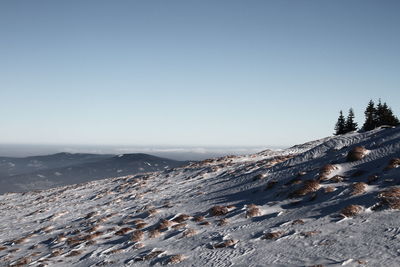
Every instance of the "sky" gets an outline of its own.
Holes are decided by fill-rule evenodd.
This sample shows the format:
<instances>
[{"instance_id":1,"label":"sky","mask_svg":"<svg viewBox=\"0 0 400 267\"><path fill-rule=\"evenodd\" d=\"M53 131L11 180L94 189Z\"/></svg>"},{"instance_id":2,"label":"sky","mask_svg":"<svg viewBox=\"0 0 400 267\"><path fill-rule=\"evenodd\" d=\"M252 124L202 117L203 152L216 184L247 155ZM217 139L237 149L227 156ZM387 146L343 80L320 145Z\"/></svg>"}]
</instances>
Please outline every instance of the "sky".
<instances>
[{"instance_id":1,"label":"sky","mask_svg":"<svg viewBox=\"0 0 400 267\"><path fill-rule=\"evenodd\" d=\"M400 116L400 15L400 1L343 0L335 1L270 1L258 0L194 1L190 0L150 1L41 1L17 1L0 1L0 144L51 144L173 146L290 146L331 135L339 112L354 107L357 121L362 125L364 109L370 99L386 101L396 114Z\"/></svg>"}]
</instances>

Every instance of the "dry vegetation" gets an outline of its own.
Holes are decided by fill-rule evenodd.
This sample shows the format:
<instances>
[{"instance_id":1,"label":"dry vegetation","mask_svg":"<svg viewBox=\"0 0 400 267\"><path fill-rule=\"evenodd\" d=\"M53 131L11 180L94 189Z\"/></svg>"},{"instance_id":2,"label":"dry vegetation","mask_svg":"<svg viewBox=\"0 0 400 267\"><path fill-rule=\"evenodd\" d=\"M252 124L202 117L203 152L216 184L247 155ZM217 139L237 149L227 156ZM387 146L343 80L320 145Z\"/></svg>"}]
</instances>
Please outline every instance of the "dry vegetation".
<instances>
[{"instance_id":1,"label":"dry vegetation","mask_svg":"<svg viewBox=\"0 0 400 267\"><path fill-rule=\"evenodd\" d=\"M352 217L357 215L362 212L363 208L362 206L358 205L350 205L341 210L341 215L345 216L346 217Z\"/></svg>"},{"instance_id":2,"label":"dry vegetation","mask_svg":"<svg viewBox=\"0 0 400 267\"><path fill-rule=\"evenodd\" d=\"M271 232L264 234L265 235L261 238L263 239L272 240L277 239L281 237L285 234L283 231L274 231L276 232Z\"/></svg>"},{"instance_id":3,"label":"dry vegetation","mask_svg":"<svg viewBox=\"0 0 400 267\"><path fill-rule=\"evenodd\" d=\"M173 219L172 221L177 223L181 223L188 220L190 217L191 216L186 214L182 214L178 216Z\"/></svg>"},{"instance_id":4,"label":"dry vegetation","mask_svg":"<svg viewBox=\"0 0 400 267\"><path fill-rule=\"evenodd\" d=\"M334 165L330 164L327 164L325 165L320 169L319 174L319 180L326 180L328 175L330 175L333 171L337 169L338 168Z\"/></svg>"},{"instance_id":5,"label":"dry vegetation","mask_svg":"<svg viewBox=\"0 0 400 267\"><path fill-rule=\"evenodd\" d=\"M220 219L217 224L219 226L224 226L228 224L229 223L228 219L224 218L222 219Z\"/></svg>"},{"instance_id":6,"label":"dry vegetation","mask_svg":"<svg viewBox=\"0 0 400 267\"><path fill-rule=\"evenodd\" d=\"M115 235L119 235L122 236L129 232L133 230L133 229L129 227L125 227L121 229L116 232L115 231Z\"/></svg>"},{"instance_id":7,"label":"dry vegetation","mask_svg":"<svg viewBox=\"0 0 400 267\"><path fill-rule=\"evenodd\" d=\"M248 218L256 217L257 216L261 216L261 211L258 206L254 205L255 204L251 204L247 206L246 213L245 217Z\"/></svg>"},{"instance_id":8,"label":"dry vegetation","mask_svg":"<svg viewBox=\"0 0 400 267\"><path fill-rule=\"evenodd\" d=\"M132 233L131 237L131 241L134 242L138 242L143 240L144 234L141 230L136 230Z\"/></svg>"},{"instance_id":9,"label":"dry vegetation","mask_svg":"<svg viewBox=\"0 0 400 267\"><path fill-rule=\"evenodd\" d=\"M176 254L178 255L173 255L168 258L167 263L168 264L176 264L181 262L185 260L186 258L185 256L181 254Z\"/></svg>"},{"instance_id":10,"label":"dry vegetation","mask_svg":"<svg viewBox=\"0 0 400 267\"><path fill-rule=\"evenodd\" d=\"M335 191L337 189L333 186L328 186L324 188L324 192L326 193L330 193Z\"/></svg>"},{"instance_id":11,"label":"dry vegetation","mask_svg":"<svg viewBox=\"0 0 400 267\"><path fill-rule=\"evenodd\" d=\"M305 237L310 237L321 233L321 231L317 230L313 230L315 231L310 231L302 232L301 235Z\"/></svg>"},{"instance_id":12,"label":"dry vegetation","mask_svg":"<svg viewBox=\"0 0 400 267\"><path fill-rule=\"evenodd\" d=\"M362 159L366 156L368 151L365 147L361 146L357 146L348 152L347 159L347 161L353 162L351 161L357 161Z\"/></svg>"},{"instance_id":13,"label":"dry vegetation","mask_svg":"<svg viewBox=\"0 0 400 267\"><path fill-rule=\"evenodd\" d=\"M363 182L358 182L353 184L352 184L351 188L352 190L351 195L359 195L365 192L366 188L367 188L367 184Z\"/></svg>"},{"instance_id":14,"label":"dry vegetation","mask_svg":"<svg viewBox=\"0 0 400 267\"><path fill-rule=\"evenodd\" d=\"M182 237L191 237L197 234L197 231L194 229L187 229L182 233Z\"/></svg>"},{"instance_id":15,"label":"dry vegetation","mask_svg":"<svg viewBox=\"0 0 400 267\"><path fill-rule=\"evenodd\" d=\"M385 170L389 170L391 169L398 168L400 165L400 158L394 158L390 160L388 164L385 168Z\"/></svg>"},{"instance_id":16,"label":"dry vegetation","mask_svg":"<svg viewBox=\"0 0 400 267\"><path fill-rule=\"evenodd\" d=\"M293 221L292 224L293 225L301 225L305 223L304 221L300 219L297 219Z\"/></svg>"},{"instance_id":17,"label":"dry vegetation","mask_svg":"<svg viewBox=\"0 0 400 267\"><path fill-rule=\"evenodd\" d=\"M205 217L203 216L195 216L193 219L194 222L201 222L205 220Z\"/></svg>"},{"instance_id":18,"label":"dry vegetation","mask_svg":"<svg viewBox=\"0 0 400 267\"><path fill-rule=\"evenodd\" d=\"M150 230L148 233L148 237L151 238L156 238L160 236L161 234L159 230L157 229L152 229L154 230Z\"/></svg>"},{"instance_id":19,"label":"dry vegetation","mask_svg":"<svg viewBox=\"0 0 400 267\"><path fill-rule=\"evenodd\" d=\"M238 242L238 240L231 239L227 239L229 240L226 240L220 243L215 244L213 247L216 248L222 248L231 247L237 244Z\"/></svg>"},{"instance_id":20,"label":"dry vegetation","mask_svg":"<svg viewBox=\"0 0 400 267\"><path fill-rule=\"evenodd\" d=\"M229 211L229 209L227 207L223 206L216 206L212 207L209 211L210 215L213 216L221 216L226 215Z\"/></svg>"},{"instance_id":21,"label":"dry vegetation","mask_svg":"<svg viewBox=\"0 0 400 267\"><path fill-rule=\"evenodd\" d=\"M304 182L303 186L299 189L296 190L289 196L293 197L297 197L304 196L310 193L315 192L320 188L320 185L318 181L312 180L308 180Z\"/></svg>"},{"instance_id":22,"label":"dry vegetation","mask_svg":"<svg viewBox=\"0 0 400 267\"><path fill-rule=\"evenodd\" d=\"M400 209L400 187L392 187L381 191L378 195L378 199L380 200L379 204L381 205L379 206L387 207L391 209Z\"/></svg>"},{"instance_id":23,"label":"dry vegetation","mask_svg":"<svg viewBox=\"0 0 400 267\"><path fill-rule=\"evenodd\" d=\"M165 230L172 226L175 223L173 222L165 219L161 219L161 220L158 225L156 229L161 230L159 231L164 230Z\"/></svg>"}]
</instances>

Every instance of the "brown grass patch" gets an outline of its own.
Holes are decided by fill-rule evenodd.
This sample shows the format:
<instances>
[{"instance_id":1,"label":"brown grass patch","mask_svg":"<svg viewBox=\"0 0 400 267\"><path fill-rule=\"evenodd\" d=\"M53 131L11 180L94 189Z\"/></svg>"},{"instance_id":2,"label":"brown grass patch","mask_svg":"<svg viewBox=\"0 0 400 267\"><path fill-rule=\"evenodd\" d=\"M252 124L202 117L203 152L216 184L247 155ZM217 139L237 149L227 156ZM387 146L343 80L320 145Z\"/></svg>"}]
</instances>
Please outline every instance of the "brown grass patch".
<instances>
[{"instance_id":1,"label":"brown grass patch","mask_svg":"<svg viewBox=\"0 0 400 267\"><path fill-rule=\"evenodd\" d=\"M367 185L366 183L362 182L358 182L351 185L352 189L351 195L359 195L365 192Z\"/></svg>"},{"instance_id":2,"label":"brown grass patch","mask_svg":"<svg viewBox=\"0 0 400 267\"><path fill-rule=\"evenodd\" d=\"M159 230L155 229L151 230L148 232L148 237L151 238L156 238L160 236L161 234L161 232Z\"/></svg>"},{"instance_id":3,"label":"brown grass patch","mask_svg":"<svg viewBox=\"0 0 400 267\"><path fill-rule=\"evenodd\" d=\"M344 179L345 178L339 175L334 175L336 176L333 176L330 180L336 183L344 182L343 181Z\"/></svg>"},{"instance_id":4,"label":"brown grass patch","mask_svg":"<svg viewBox=\"0 0 400 267\"><path fill-rule=\"evenodd\" d=\"M137 223L135 226L136 229L141 229L145 228L148 224L145 222L141 222L143 223Z\"/></svg>"},{"instance_id":5,"label":"brown grass patch","mask_svg":"<svg viewBox=\"0 0 400 267\"><path fill-rule=\"evenodd\" d=\"M49 258L51 258L59 256L62 252L60 249L57 249L53 250L49 256Z\"/></svg>"},{"instance_id":6,"label":"brown grass patch","mask_svg":"<svg viewBox=\"0 0 400 267\"><path fill-rule=\"evenodd\" d=\"M200 223L199 224L199 225L206 226L208 226L212 224L208 221L204 221Z\"/></svg>"},{"instance_id":7,"label":"brown grass patch","mask_svg":"<svg viewBox=\"0 0 400 267\"><path fill-rule=\"evenodd\" d=\"M352 217L357 215L362 212L363 208L362 206L358 205L350 205L341 210L341 215L345 216L346 217Z\"/></svg>"},{"instance_id":8,"label":"brown grass patch","mask_svg":"<svg viewBox=\"0 0 400 267\"><path fill-rule=\"evenodd\" d=\"M136 243L131 247L134 249L140 249L146 246L142 243L138 242Z\"/></svg>"},{"instance_id":9,"label":"brown grass patch","mask_svg":"<svg viewBox=\"0 0 400 267\"><path fill-rule=\"evenodd\" d=\"M238 240L230 239L228 240L226 240L220 243L215 244L213 247L216 248L224 248L233 246L237 244L238 242Z\"/></svg>"},{"instance_id":10,"label":"brown grass patch","mask_svg":"<svg viewBox=\"0 0 400 267\"><path fill-rule=\"evenodd\" d=\"M174 224L173 222L165 219L162 219L159 223L157 227L155 228L159 230L163 230L167 229Z\"/></svg>"},{"instance_id":11,"label":"brown grass patch","mask_svg":"<svg viewBox=\"0 0 400 267\"><path fill-rule=\"evenodd\" d=\"M148 254L144 257L144 260L150 260L155 258L164 253L166 252L162 250L156 250L154 251L153 251Z\"/></svg>"},{"instance_id":12,"label":"brown grass patch","mask_svg":"<svg viewBox=\"0 0 400 267\"><path fill-rule=\"evenodd\" d=\"M326 193L330 193L335 191L337 189L333 186L328 186L324 188L324 192Z\"/></svg>"},{"instance_id":13,"label":"brown grass patch","mask_svg":"<svg viewBox=\"0 0 400 267\"><path fill-rule=\"evenodd\" d=\"M67 253L66 257L70 257L77 256L82 254L82 251L78 250L72 250L68 255Z\"/></svg>"},{"instance_id":14,"label":"brown grass patch","mask_svg":"<svg viewBox=\"0 0 400 267\"><path fill-rule=\"evenodd\" d=\"M28 257L25 257L21 258L16 262L14 262L16 263L9 265L14 267L21 266L25 266L32 262L32 259Z\"/></svg>"},{"instance_id":15,"label":"brown grass patch","mask_svg":"<svg viewBox=\"0 0 400 267\"><path fill-rule=\"evenodd\" d=\"M379 205L393 209L400 209L400 187L392 187L382 191L378 194L378 198L380 201Z\"/></svg>"},{"instance_id":16,"label":"brown grass patch","mask_svg":"<svg viewBox=\"0 0 400 267\"><path fill-rule=\"evenodd\" d=\"M293 225L299 225L300 224L301 225L305 223L304 221L300 219L297 219L293 221L292 224Z\"/></svg>"},{"instance_id":17,"label":"brown grass patch","mask_svg":"<svg viewBox=\"0 0 400 267\"><path fill-rule=\"evenodd\" d=\"M124 250L121 249L115 249L111 250L105 253L108 255L115 254L120 252Z\"/></svg>"},{"instance_id":18,"label":"brown grass patch","mask_svg":"<svg viewBox=\"0 0 400 267\"><path fill-rule=\"evenodd\" d=\"M330 174L335 170L338 168L335 165L331 164L327 164L325 165L320 169L319 174L321 176L326 176Z\"/></svg>"},{"instance_id":19,"label":"brown grass patch","mask_svg":"<svg viewBox=\"0 0 400 267\"><path fill-rule=\"evenodd\" d=\"M178 229L185 228L187 225L187 223L178 223L180 224L173 225L172 228L176 230Z\"/></svg>"},{"instance_id":20,"label":"brown grass patch","mask_svg":"<svg viewBox=\"0 0 400 267\"><path fill-rule=\"evenodd\" d=\"M158 210L156 209L151 209L146 212L148 217L150 217L158 213Z\"/></svg>"},{"instance_id":21,"label":"brown grass patch","mask_svg":"<svg viewBox=\"0 0 400 267\"><path fill-rule=\"evenodd\" d=\"M302 232L301 235L305 237L310 237L321 233L321 231L315 230L313 231Z\"/></svg>"},{"instance_id":22,"label":"brown grass patch","mask_svg":"<svg viewBox=\"0 0 400 267\"><path fill-rule=\"evenodd\" d=\"M347 161L353 162L351 161L357 161L363 159L366 155L368 150L364 147L362 146L357 146L348 152L347 159Z\"/></svg>"},{"instance_id":23,"label":"brown grass patch","mask_svg":"<svg viewBox=\"0 0 400 267\"><path fill-rule=\"evenodd\" d=\"M181 262L185 260L186 258L187 257L181 254L176 254L178 255L173 255L168 258L167 263L168 264L176 264Z\"/></svg>"},{"instance_id":24,"label":"brown grass patch","mask_svg":"<svg viewBox=\"0 0 400 267\"><path fill-rule=\"evenodd\" d=\"M75 237L69 237L71 238L67 238L66 243L67 245L72 246L70 247L76 246L82 243L83 242L79 239Z\"/></svg>"},{"instance_id":25,"label":"brown grass patch","mask_svg":"<svg viewBox=\"0 0 400 267\"><path fill-rule=\"evenodd\" d=\"M312 180L308 180L304 182L303 186L299 189L294 191L291 195L293 197L297 197L304 196L310 193L315 192L320 188L320 185L318 181Z\"/></svg>"},{"instance_id":26,"label":"brown grass patch","mask_svg":"<svg viewBox=\"0 0 400 267\"><path fill-rule=\"evenodd\" d=\"M201 222L205 220L205 217L203 216L195 216L193 219L194 222Z\"/></svg>"},{"instance_id":27,"label":"brown grass patch","mask_svg":"<svg viewBox=\"0 0 400 267\"><path fill-rule=\"evenodd\" d=\"M260 215L262 214L260 208L253 204L251 204L247 206L246 214L246 218L250 218L258 216L262 216Z\"/></svg>"},{"instance_id":28,"label":"brown grass patch","mask_svg":"<svg viewBox=\"0 0 400 267\"><path fill-rule=\"evenodd\" d=\"M131 237L131 241L134 242L138 242L143 240L144 234L141 230L136 230L132 233Z\"/></svg>"},{"instance_id":29,"label":"brown grass patch","mask_svg":"<svg viewBox=\"0 0 400 267\"><path fill-rule=\"evenodd\" d=\"M20 244L24 243L28 241L28 238L27 237L23 237L18 239L17 239L12 242L15 244Z\"/></svg>"},{"instance_id":30,"label":"brown grass patch","mask_svg":"<svg viewBox=\"0 0 400 267\"><path fill-rule=\"evenodd\" d=\"M116 235L122 236L129 232L133 230L133 229L129 227L125 227L115 232L115 236Z\"/></svg>"},{"instance_id":31,"label":"brown grass patch","mask_svg":"<svg viewBox=\"0 0 400 267\"><path fill-rule=\"evenodd\" d=\"M182 233L182 237L191 237L197 234L197 231L194 229L187 229Z\"/></svg>"},{"instance_id":32,"label":"brown grass patch","mask_svg":"<svg viewBox=\"0 0 400 267\"><path fill-rule=\"evenodd\" d=\"M190 216L186 214L182 214L178 216L173 219L172 220L172 221L177 223L181 223L189 219L190 217Z\"/></svg>"},{"instance_id":33,"label":"brown grass patch","mask_svg":"<svg viewBox=\"0 0 400 267\"><path fill-rule=\"evenodd\" d=\"M274 231L276 232L271 232L264 234L263 238L261 239L273 240L277 239L281 237L285 234L283 231Z\"/></svg>"},{"instance_id":34,"label":"brown grass patch","mask_svg":"<svg viewBox=\"0 0 400 267\"><path fill-rule=\"evenodd\" d=\"M385 170L389 170L391 169L398 168L400 165L400 158L394 158L390 160L388 164L385 168Z\"/></svg>"},{"instance_id":35,"label":"brown grass patch","mask_svg":"<svg viewBox=\"0 0 400 267\"><path fill-rule=\"evenodd\" d=\"M219 220L218 221L217 225L220 226L224 226L228 224L229 223L228 219L224 218Z\"/></svg>"},{"instance_id":36,"label":"brown grass patch","mask_svg":"<svg viewBox=\"0 0 400 267\"><path fill-rule=\"evenodd\" d=\"M229 211L229 209L227 207L223 206L216 206L212 207L209 211L210 215L213 216L221 216L226 215Z\"/></svg>"}]
</instances>

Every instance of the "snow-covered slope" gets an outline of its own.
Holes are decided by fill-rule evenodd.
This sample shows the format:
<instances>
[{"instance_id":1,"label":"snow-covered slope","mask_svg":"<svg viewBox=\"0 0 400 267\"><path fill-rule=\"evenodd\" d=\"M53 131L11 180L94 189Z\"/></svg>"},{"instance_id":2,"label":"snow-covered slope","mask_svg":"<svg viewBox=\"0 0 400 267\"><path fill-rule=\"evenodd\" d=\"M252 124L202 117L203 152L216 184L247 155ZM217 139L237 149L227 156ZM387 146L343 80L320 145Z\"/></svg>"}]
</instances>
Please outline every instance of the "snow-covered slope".
<instances>
[{"instance_id":1,"label":"snow-covered slope","mask_svg":"<svg viewBox=\"0 0 400 267\"><path fill-rule=\"evenodd\" d=\"M400 266L400 213L396 209L400 208L400 189L396 190L400 180L399 158L400 154L400 128L392 129L379 129L364 133L354 133L336 137L330 137L279 151L265 151L253 155L237 157L233 156L203 161L164 171L108 179L36 192L7 194L0 196L0 265L65 266L138 266L159 265L181 261L181 266Z\"/></svg>"}]
</instances>

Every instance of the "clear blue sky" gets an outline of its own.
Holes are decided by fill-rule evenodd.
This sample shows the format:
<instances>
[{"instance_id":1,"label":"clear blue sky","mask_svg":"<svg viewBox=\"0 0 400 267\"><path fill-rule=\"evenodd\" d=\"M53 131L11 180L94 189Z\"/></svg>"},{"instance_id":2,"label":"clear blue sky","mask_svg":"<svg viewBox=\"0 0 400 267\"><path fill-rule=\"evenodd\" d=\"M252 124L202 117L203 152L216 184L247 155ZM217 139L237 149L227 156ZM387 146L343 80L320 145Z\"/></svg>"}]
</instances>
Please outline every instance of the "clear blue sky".
<instances>
[{"instance_id":1,"label":"clear blue sky","mask_svg":"<svg viewBox=\"0 0 400 267\"><path fill-rule=\"evenodd\" d=\"M0 1L0 143L171 145L266 145L291 145L330 135L340 109L355 108L357 121L362 122L362 112L370 98L385 100L400 116L400 1L263 1L214 1L81 1Z\"/></svg>"}]
</instances>

